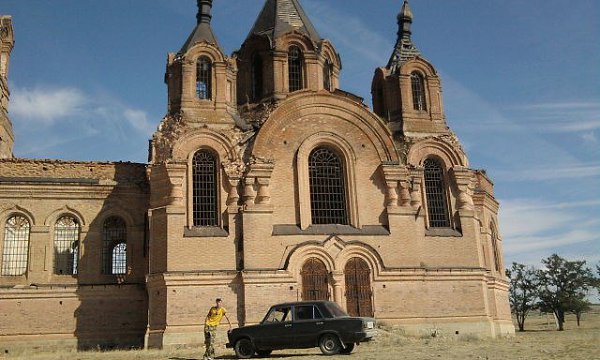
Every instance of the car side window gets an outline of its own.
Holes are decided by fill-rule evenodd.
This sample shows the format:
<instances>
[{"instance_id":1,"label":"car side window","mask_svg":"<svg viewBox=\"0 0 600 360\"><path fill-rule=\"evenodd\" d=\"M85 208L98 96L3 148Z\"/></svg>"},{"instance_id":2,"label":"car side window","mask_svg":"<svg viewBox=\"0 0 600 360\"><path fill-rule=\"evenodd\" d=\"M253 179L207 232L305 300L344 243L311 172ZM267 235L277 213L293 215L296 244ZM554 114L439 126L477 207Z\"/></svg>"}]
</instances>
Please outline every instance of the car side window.
<instances>
[{"instance_id":1,"label":"car side window","mask_svg":"<svg viewBox=\"0 0 600 360\"><path fill-rule=\"evenodd\" d=\"M295 320L298 321L307 320L322 319L323 317L321 313L318 308L313 305L303 305L301 306L296 306L295 309Z\"/></svg>"},{"instance_id":2,"label":"car side window","mask_svg":"<svg viewBox=\"0 0 600 360\"><path fill-rule=\"evenodd\" d=\"M291 321L291 307L278 307L271 310L271 311L266 318L264 322L267 323L273 323Z\"/></svg>"}]
</instances>

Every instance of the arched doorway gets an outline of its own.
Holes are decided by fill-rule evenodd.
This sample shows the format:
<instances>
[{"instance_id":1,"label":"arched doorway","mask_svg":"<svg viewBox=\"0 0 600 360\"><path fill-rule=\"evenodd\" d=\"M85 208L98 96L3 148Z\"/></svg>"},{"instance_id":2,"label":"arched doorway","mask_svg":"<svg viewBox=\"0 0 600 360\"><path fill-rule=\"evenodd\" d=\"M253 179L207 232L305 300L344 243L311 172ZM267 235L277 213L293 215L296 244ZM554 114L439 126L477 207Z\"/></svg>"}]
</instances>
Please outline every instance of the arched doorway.
<instances>
[{"instance_id":1,"label":"arched doorway","mask_svg":"<svg viewBox=\"0 0 600 360\"><path fill-rule=\"evenodd\" d=\"M346 304L349 315L354 316L373 316L372 293L370 279L370 269L365 260L356 257L349 260L345 267Z\"/></svg>"},{"instance_id":2,"label":"arched doorway","mask_svg":"<svg viewBox=\"0 0 600 360\"><path fill-rule=\"evenodd\" d=\"M316 258L309 258L304 264L301 271L302 281L302 300L328 300L328 272L324 263L320 260Z\"/></svg>"}]
</instances>

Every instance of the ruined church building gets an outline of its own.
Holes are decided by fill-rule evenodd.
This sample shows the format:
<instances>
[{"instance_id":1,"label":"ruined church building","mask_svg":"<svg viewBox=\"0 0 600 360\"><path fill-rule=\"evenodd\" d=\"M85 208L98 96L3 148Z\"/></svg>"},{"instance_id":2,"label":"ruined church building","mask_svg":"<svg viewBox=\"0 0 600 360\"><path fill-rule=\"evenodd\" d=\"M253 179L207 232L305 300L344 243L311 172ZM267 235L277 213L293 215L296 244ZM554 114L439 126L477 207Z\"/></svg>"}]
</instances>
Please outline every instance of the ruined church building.
<instances>
[{"instance_id":1,"label":"ruined church building","mask_svg":"<svg viewBox=\"0 0 600 360\"><path fill-rule=\"evenodd\" d=\"M212 0L198 0L197 25L179 51L168 55L165 79L168 90L168 111L151 138L148 164L25 159L12 156L14 137L9 116L8 69L14 38L11 17L1 16L0 73L0 350L34 346L51 347L143 346L154 348L201 344L205 309L218 297L224 298L232 321L241 325L259 322L270 305L285 301L327 299L337 302L352 315L375 316L380 322L399 325L409 334L423 334L435 329L446 334L473 334L491 337L514 333L509 306L493 184L484 171L472 170L459 140L449 128L444 114L440 76L411 40L413 16L406 0L398 16L398 38L388 63L375 70L371 86L373 110L358 97L338 88L342 62L332 42L321 37L297 0L267 0L241 48L229 57L223 52L211 27Z\"/></svg>"}]
</instances>

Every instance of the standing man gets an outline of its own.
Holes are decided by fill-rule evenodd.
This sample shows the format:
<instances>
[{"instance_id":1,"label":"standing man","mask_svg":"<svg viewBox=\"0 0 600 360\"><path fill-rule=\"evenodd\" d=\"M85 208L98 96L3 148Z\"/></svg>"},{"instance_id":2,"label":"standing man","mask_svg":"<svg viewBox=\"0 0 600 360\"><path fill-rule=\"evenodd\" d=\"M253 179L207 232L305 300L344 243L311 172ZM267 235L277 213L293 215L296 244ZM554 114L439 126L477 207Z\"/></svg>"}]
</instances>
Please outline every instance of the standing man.
<instances>
[{"instance_id":1,"label":"standing man","mask_svg":"<svg viewBox=\"0 0 600 360\"><path fill-rule=\"evenodd\" d=\"M205 340L205 344L206 350L203 359L206 360L212 360L214 356L214 346L216 334L216 330L222 319L224 316L226 318L229 325L229 329L231 330L231 323L229 319L226 314L226 309L222 305L222 299L218 298L216 300L216 306L211 307L206 317L205 322L204 332Z\"/></svg>"}]
</instances>

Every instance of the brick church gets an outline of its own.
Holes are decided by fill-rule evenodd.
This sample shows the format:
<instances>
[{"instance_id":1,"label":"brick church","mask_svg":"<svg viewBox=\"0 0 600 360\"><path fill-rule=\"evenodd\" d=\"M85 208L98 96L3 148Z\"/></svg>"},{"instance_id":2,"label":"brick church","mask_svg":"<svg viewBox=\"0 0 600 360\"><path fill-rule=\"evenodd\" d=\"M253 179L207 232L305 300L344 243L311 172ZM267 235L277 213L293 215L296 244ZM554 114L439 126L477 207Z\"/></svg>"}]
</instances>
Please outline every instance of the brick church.
<instances>
[{"instance_id":1,"label":"brick church","mask_svg":"<svg viewBox=\"0 0 600 360\"><path fill-rule=\"evenodd\" d=\"M179 50L168 55L165 79L168 91L168 111L151 138L148 164L25 159L12 156L14 137L9 116L8 70L14 36L10 16L1 16L0 73L0 350L33 345L52 347L143 346L154 348L201 344L204 311L218 296L224 299L232 321L241 325L259 322L271 303L325 298L337 302L352 315L375 316L381 323L398 324L409 334L431 333L431 328L446 334L472 334L491 337L514 333L509 307L493 184L483 171L471 169L466 154L444 116L440 76L411 39L413 15L406 0L399 14L397 39L388 63L373 71L371 110L361 98L338 88L342 61L331 41L322 38L297 0L267 0L248 36L234 54L225 55L211 27L212 0L198 0L197 25Z\"/></svg>"}]
</instances>

